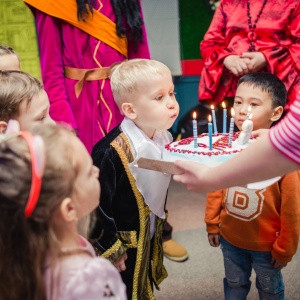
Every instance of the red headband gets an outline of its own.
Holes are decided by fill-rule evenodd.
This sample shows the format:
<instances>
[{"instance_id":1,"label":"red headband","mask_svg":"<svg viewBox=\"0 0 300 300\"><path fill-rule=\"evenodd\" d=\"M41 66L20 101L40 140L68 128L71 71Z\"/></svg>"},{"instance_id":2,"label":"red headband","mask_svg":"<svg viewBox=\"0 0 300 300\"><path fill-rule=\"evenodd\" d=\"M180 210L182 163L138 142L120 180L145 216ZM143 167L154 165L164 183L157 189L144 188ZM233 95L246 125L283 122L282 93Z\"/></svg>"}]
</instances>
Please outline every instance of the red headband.
<instances>
[{"instance_id":1,"label":"red headband","mask_svg":"<svg viewBox=\"0 0 300 300\"><path fill-rule=\"evenodd\" d=\"M32 165L32 179L30 191L28 200L24 212L26 217L29 218L34 210L36 206L40 194L42 179L41 181L42 175L43 164L41 162L39 165L38 156L35 147L35 138L37 137L33 137L29 132L19 132L19 136L23 137L26 141L28 145L30 154L31 155Z\"/></svg>"}]
</instances>

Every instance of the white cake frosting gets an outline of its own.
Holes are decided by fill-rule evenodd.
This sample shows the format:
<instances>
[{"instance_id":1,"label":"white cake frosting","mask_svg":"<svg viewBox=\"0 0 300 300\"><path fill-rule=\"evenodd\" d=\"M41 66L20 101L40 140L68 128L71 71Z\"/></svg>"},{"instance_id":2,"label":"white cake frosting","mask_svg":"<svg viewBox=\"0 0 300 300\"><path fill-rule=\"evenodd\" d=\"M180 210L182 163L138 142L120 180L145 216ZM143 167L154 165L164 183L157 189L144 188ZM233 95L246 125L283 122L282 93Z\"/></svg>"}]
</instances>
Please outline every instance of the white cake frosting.
<instances>
[{"instance_id":1,"label":"white cake frosting","mask_svg":"<svg viewBox=\"0 0 300 300\"><path fill-rule=\"evenodd\" d=\"M251 143L256 139L252 137L247 143L243 145L238 144L238 139L239 133L235 132L232 138L232 145L230 148L228 145L228 140L229 134L213 134L213 138L212 141L213 145L213 149L209 151L209 139L207 133L199 135L197 139L198 148L194 148L194 138L192 137L187 138L177 141L175 141L165 146L163 153L163 160L167 161L184 160L192 160L200 163L205 165L209 167L214 167L232 158L238 153L247 147Z\"/></svg>"}]
</instances>

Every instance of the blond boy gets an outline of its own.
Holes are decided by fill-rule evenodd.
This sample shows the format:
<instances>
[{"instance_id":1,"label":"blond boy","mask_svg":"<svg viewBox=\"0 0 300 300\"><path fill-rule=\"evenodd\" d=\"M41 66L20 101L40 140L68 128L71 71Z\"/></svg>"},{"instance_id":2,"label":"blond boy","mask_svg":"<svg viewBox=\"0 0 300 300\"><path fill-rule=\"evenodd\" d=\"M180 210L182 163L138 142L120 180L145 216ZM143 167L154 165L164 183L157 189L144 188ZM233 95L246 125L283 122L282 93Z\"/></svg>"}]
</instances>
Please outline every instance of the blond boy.
<instances>
[{"instance_id":1,"label":"blond boy","mask_svg":"<svg viewBox=\"0 0 300 300\"><path fill-rule=\"evenodd\" d=\"M17 54L11 47L4 45L0 45L0 70L20 70L20 62Z\"/></svg>"},{"instance_id":2,"label":"blond boy","mask_svg":"<svg viewBox=\"0 0 300 300\"><path fill-rule=\"evenodd\" d=\"M93 233L94 245L101 255L110 259L121 272L122 278L127 287L127 293L128 299L154 299L153 290L153 284L157 289L160 282L168 275L162 263L163 258L162 241L162 230L166 217L165 204L167 191L170 180L170 175L138 168L136 166L136 161L140 156L157 159L161 159L161 153L163 146L172 140L171 134L167 131L173 124L178 115L179 109L175 96L171 72L164 64L153 60L135 59L117 65L112 71L111 78L111 86L115 100L125 118L123 122L95 145L93 149L92 156L95 165L101 169L99 180L102 188L101 203L98 212L99 216L97 225Z\"/></svg>"},{"instance_id":3,"label":"blond boy","mask_svg":"<svg viewBox=\"0 0 300 300\"><path fill-rule=\"evenodd\" d=\"M7 124L10 119L15 119L19 122L21 130L27 130L36 125L50 123L54 123L49 114L49 100L41 82L30 74L20 71L0 71L0 133L2 133L6 130Z\"/></svg>"}]
</instances>

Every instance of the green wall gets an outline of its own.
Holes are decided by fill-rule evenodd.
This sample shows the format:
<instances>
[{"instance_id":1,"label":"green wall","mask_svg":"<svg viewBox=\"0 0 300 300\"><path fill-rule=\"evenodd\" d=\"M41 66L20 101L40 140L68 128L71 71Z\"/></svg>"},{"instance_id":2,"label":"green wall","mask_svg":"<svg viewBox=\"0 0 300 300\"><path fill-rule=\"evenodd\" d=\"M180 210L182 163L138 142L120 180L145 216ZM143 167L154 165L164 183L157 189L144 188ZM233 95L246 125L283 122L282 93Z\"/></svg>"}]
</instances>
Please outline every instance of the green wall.
<instances>
[{"instance_id":1,"label":"green wall","mask_svg":"<svg viewBox=\"0 0 300 300\"><path fill-rule=\"evenodd\" d=\"M203 0L178 0L179 2L180 31L181 60L192 59L199 59L200 55L199 44L208 28L210 24L213 15L208 6L207 1Z\"/></svg>"},{"instance_id":2,"label":"green wall","mask_svg":"<svg viewBox=\"0 0 300 300\"><path fill-rule=\"evenodd\" d=\"M22 0L0 0L0 43L11 46L18 54L21 62L21 70L30 73L36 77L41 79L38 55L38 49L33 16L31 12Z\"/></svg>"}]
</instances>

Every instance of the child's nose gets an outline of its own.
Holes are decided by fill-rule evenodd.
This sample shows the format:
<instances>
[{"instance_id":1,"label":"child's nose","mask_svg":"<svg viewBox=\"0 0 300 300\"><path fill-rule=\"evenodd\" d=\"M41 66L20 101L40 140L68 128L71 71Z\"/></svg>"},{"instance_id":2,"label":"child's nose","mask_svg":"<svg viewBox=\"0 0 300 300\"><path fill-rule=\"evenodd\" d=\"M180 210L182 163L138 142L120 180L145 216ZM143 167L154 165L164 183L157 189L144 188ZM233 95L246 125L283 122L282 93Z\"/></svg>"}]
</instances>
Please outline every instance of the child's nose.
<instances>
[{"instance_id":1,"label":"child's nose","mask_svg":"<svg viewBox=\"0 0 300 300\"><path fill-rule=\"evenodd\" d=\"M240 108L240 112L239 110L240 114L247 114L249 106L249 105L244 104L244 106L243 104Z\"/></svg>"},{"instance_id":2,"label":"child's nose","mask_svg":"<svg viewBox=\"0 0 300 300\"><path fill-rule=\"evenodd\" d=\"M168 100L167 106L170 110L171 109L175 108L176 102L177 102L176 99L175 99L171 97L169 97L169 102Z\"/></svg>"},{"instance_id":3,"label":"child's nose","mask_svg":"<svg viewBox=\"0 0 300 300\"><path fill-rule=\"evenodd\" d=\"M46 121L45 123L47 124L56 125L56 122L49 116Z\"/></svg>"},{"instance_id":4,"label":"child's nose","mask_svg":"<svg viewBox=\"0 0 300 300\"><path fill-rule=\"evenodd\" d=\"M170 109L173 109L175 106L176 105L172 103L168 103L167 107Z\"/></svg>"}]
</instances>

